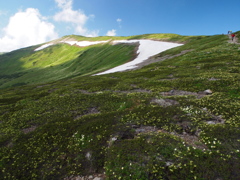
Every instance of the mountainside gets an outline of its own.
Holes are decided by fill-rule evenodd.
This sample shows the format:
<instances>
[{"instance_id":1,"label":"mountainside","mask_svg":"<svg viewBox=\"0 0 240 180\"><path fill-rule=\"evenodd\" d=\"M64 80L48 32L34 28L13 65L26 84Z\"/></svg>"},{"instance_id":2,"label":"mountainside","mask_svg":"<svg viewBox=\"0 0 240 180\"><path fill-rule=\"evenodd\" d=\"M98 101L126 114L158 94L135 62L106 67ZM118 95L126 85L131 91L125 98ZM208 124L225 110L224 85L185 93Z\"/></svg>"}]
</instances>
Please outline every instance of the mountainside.
<instances>
[{"instance_id":1,"label":"mountainside","mask_svg":"<svg viewBox=\"0 0 240 180\"><path fill-rule=\"evenodd\" d=\"M78 76L90 75L124 63L134 58L135 56L134 49L135 51L137 45L133 44L125 45L121 44L113 46L109 44L104 44L85 47L70 46L70 45L63 43L58 43L44 49L37 51L33 51L37 48L36 46L19 50L0 56L0 78L1 76L0 84L0 88L5 88L5 87L22 85L27 84L33 84L49 82L55 81L60 79Z\"/></svg>"},{"instance_id":2,"label":"mountainside","mask_svg":"<svg viewBox=\"0 0 240 180\"><path fill-rule=\"evenodd\" d=\"M185 41L192 38L190 37L186 37L173 34L157 34L153 35L148 35L125 37L106 37L88 38L81 36L70 35L72 36L66 36L43 45L39 45L21 49L8 53L0 55L0 88L12 87L22 85L44 83L72 77L91 75L104 71L125 63L135 58L138 45L137 43L119 44L113 45L114 40L120 40L152 38L157 40L161 39L175 41ZM93 42L104 42L87 46L70 45L65 42L78 42L76 41L84 42L88 41Z\"/></svg>"},{"instance_id":3,"label":"mountainside","mask_svg":"<svg viewBox=\"0 0 240 180\"><path fill-rule=\"evenodd\" d=\"M0 112L0 179L60 179L71 180L90 175L112 180L118 179L131 180L139 179L170 180L202 179L213 180L240 180L240 45L236 43L229 43L228 35L202 36L182 36L171 34L149 34L129 37L106 37L88 38L80 36L67 36L52 42L53 45L38 51L34 51L42 45L26 48L0 55ZM110 41L123 39L151 39L172 42L184 43L184 45L167 50L150 58L140 69L97 76L90 76L129 61L136 57L137 43L112 45ZM59 42L66 38L78 41L104 41L109 40L109 42L85 47L72 46ZM236 36L240 37L239 31Z\"/></svg>"}]
</instances>

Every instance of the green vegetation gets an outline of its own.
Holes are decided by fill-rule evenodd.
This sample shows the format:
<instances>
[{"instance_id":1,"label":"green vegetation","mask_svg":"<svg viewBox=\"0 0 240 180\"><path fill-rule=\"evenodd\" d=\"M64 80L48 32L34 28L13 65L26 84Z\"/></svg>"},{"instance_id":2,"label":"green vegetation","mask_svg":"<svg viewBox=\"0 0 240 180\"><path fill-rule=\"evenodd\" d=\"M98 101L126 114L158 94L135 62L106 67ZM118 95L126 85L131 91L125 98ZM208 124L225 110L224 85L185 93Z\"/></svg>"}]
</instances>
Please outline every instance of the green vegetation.
<instances>
[{"instance_id":1,"label":"green vegetation","mask_svg":"<svg viewBox=\"0 0 240 180\"><path fill-rule=\"evenodd\" d=\"M15 51L5 54L0 56L0 88L4 88L13 86L51 82L61 79L77 76L82 76L91 75L111 68L119 65L126 62L135 57L135 52L136 44L130 45L112 45L108 44L91 46L82 48L65 44L56 44L45 49L35 52L36 46Z\"/></svg>"},{"instance_id":2,"label":"green vegetation","mask_svg":"<svg viewBox=\"0 0 240 180\"><path fill-rule=\"evenodd\" d=\"M71 35L62 37L60 40L67 39L75 39L79 41L96 41L113 40L121 40L126 39L124 40L131 39L149 39L165 41L176 42L187 42L204 37L205 36L183 36L175 34L142 34L144 35L140 35L121 37L112 37L106 36L94 37L90 37L92 38L81 36Z\"/></svg>"},{"instance_id":3,"label":"green vegetation","mask_svg":"<svg viewBox=\"0 0 240 180\"><path fill-rule=\"evenodd\" d=\"M10 87L33 84L52 82L62 79L74 77L91 75L110 69L126 62L132 59L136 56L135 51L137 47L137 44L126 44L110 45L111 41L125 39L150 39L175 42L190 42L203 37L204 36L182 36L174 34L146 34L146 35L123 37L112 37L106 36L89 38L89 37L78 36L74 35L66 36L51 42L56 44L54 45L39 51L33 51L40 46L34 46L21 49L0 55L0 89ZM91 41L110 41L107 44L84 47L71 46L60 42L64 40Z\"/></svg>"},{"instance_id":4,"label":"green vegetation","mask_svg":"<svg viewBox=\"0 0 240 180\"><path fill-rule=\"evenodd\" d=\"M3 72L9 75L8 79L21 78L25 69L27 74L36 69L44 73L44 66L51 65L40 60L52 55L48 51L60 51L51 58L57 57L58 61L53 61L52 71L57 77L63 64L62 76L55 79L43 74L48 83L34 84L0 89L0 179L63 179L71 176L86 175L105 172L107 179L140 180L150 179L155 180L161 179L182 180L190 179L203 180L223 179L230 180L240 180L240 54L240 45L228 43L228 37L224 35L209 36L183 37L176 35L166 35L166 39L174 39L187 44L158 54L153 58L166 60L151 64L139 70L109 74L100 76L88 76L87 68L92 67L99 59L93 62L98 56L107 59L98 70L109 65L110 58L122 56L127 51L124 61L119 59L119 64L133 57L133 50L136 46L128 46L124 45L114 46L107 44L103 46L97 45L80 51L78 47L70 47L60 44L36 53L31 52L37 47L27 48L0 56L0 63L6 61L1 58L8 56L9 64L17 61L13 69ZM80 58L84 64L90 58L89 67L79 68L78 74L74 69ZM154 35L143 35L133 38L155 38L164 39L161 34ZM117 51L116 54L107 54L106 50ZM30 66L35 59L39 58L35 66ZM72 61L67 61L64 56L71 56ZM203 93L209 88L213 93ZM88 70L96 73L95 69ZM240 31L236 34L240 38Z\"/></svg>"}]
</instances>

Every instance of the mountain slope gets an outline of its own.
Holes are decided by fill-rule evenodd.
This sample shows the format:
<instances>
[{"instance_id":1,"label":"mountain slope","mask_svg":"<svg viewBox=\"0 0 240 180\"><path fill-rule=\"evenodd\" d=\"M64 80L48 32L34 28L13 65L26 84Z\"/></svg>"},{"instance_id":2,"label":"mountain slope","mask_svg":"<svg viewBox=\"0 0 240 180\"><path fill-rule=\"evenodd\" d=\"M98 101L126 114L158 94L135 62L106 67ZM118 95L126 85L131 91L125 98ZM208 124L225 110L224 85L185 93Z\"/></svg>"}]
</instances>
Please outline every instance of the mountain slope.
<instances>
[{"instance_id":1,"label":"mountain slope","mask_svg":"<svg viewBox=\"0 0 240 180\"><path fill-rule=\"evenodd\" d=\"M174 34L145 34L147 35L124 37L100 37L90 38L72 35L63 37L45 44L43 46L39 45L18 50L8 53L0 55L0 88L12 87L22 85L52 82L60 79L69 78L77 76L81 76L92 75L112 68L130 61L136 57L135 51L136 52L138 45L137 43L127 44L123 45L123 44L112 45L113 40L149 39L159 40L163 41L182 42L190 41L197 38L202 38L200 37L194 37L182 36ZM76 41L85 42L105 42L98 44L85 47L67 44L66 42L78 42ZM39 48L46 46L46 48L36 51Z\"/></svg>"},{"instance_id":2,"label":"mountain slope","mask_svg":"<svg viewBox=\"0 0 240 180\"><path fill-rule=\"evenodd\" d=\"M0 179L73 179L83 175L104 174L109 179L171 179L175 180L196 179L240 179L239 169L240 165L240 110L240 73L240 52L238 44L230 44L226 35L203 37L190 37L185 45L163 52L151 58L155 62L137 70L96 76L87 76L70 78L44 84L30 85L0 90ZM236 34L240 37L240 31Z\"/></svg>"},{"instance_id":3,"label":"mountain slope","mask_svg":"<svg viewBox=\"0 0 240 180\"><path fill-rule=\"evenodd\" d=\"M62 43L63 44L57 44L47 48L40 51L33 51L36 47L32 47L22 50L16 51L0 56L0 61L1 65L0 72L1 81L0 82L2 88L11 86L15 86L21 84L33 84L40 83L49 82L61 79L68 77L81 76L95 73L121 64L130 60L135 57L135 51L136 45L117 45L113 46L109 44L101 45L97 45L86 47L79 47L67 45ZM116 61L111 61L114 59Z\"/></svg>"}]
</instances>

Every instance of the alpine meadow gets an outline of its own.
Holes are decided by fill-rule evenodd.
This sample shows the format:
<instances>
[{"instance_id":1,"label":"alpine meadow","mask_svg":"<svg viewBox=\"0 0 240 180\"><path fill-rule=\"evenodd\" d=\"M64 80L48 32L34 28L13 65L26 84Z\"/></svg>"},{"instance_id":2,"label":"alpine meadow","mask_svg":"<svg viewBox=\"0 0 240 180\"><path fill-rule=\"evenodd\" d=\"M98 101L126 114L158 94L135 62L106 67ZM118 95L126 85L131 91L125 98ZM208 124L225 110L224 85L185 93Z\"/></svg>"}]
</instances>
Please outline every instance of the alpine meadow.
<instances>
[{"instance_id":1,"label":"alpine meadow","mask_svg":"<svg viewBox=\"0 0 240 180\"><path fill-rule=\"evenodd\" d=\"M240 42L236 40L240 37L240 31L238 31L234 42L226 35L196 36L183 36L175 34L148 34L124 37L112 37L104 36L92 38L74 35L66 36L50 42L48 47L37 50L46 43L16 50L11 52L0 54L0 180L72 180L83 179L105 180L240 180ZM137 40L135 39L178 43L182 45L162 52L150 57L135 69L101 75L95 75L131 61L138 56L139 43L123 43L113 44L114 40ZM62 42L71 41L103 41L105 42L88 46L78 46Z\"/></svg>"}]
</instances>

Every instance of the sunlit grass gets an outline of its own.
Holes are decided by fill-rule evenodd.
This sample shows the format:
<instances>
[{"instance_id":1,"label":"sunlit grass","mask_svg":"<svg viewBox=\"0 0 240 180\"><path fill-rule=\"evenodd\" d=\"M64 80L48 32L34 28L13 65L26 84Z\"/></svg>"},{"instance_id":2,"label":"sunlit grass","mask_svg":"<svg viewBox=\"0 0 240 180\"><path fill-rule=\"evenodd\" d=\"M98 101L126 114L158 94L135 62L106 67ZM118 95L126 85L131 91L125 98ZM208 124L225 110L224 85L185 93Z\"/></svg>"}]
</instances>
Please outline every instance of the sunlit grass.
<instances>
[{"instance_id":1,"label":"sunlit grass","mask_svg":"<svg viewBox=\"0 0 240 180\"><path fill-rule=\"evenodd\" d=\"M35 52L31 49L27 50L27 54L25 54L19 58L22 53L21 51L20 56L18 51L7 54L2 56L0 79L0 88L4 88L12 86L43 83L50 82L66 78L71 78L77 76L82 76L91 75L111 68L122 64L132 59L136 56L135 51L136 45L115 45L113 46L109 44L101 45L96 45L82 48L65 44L58 44L49 47L40 51Z\"/></svg>"}]
</instances>

